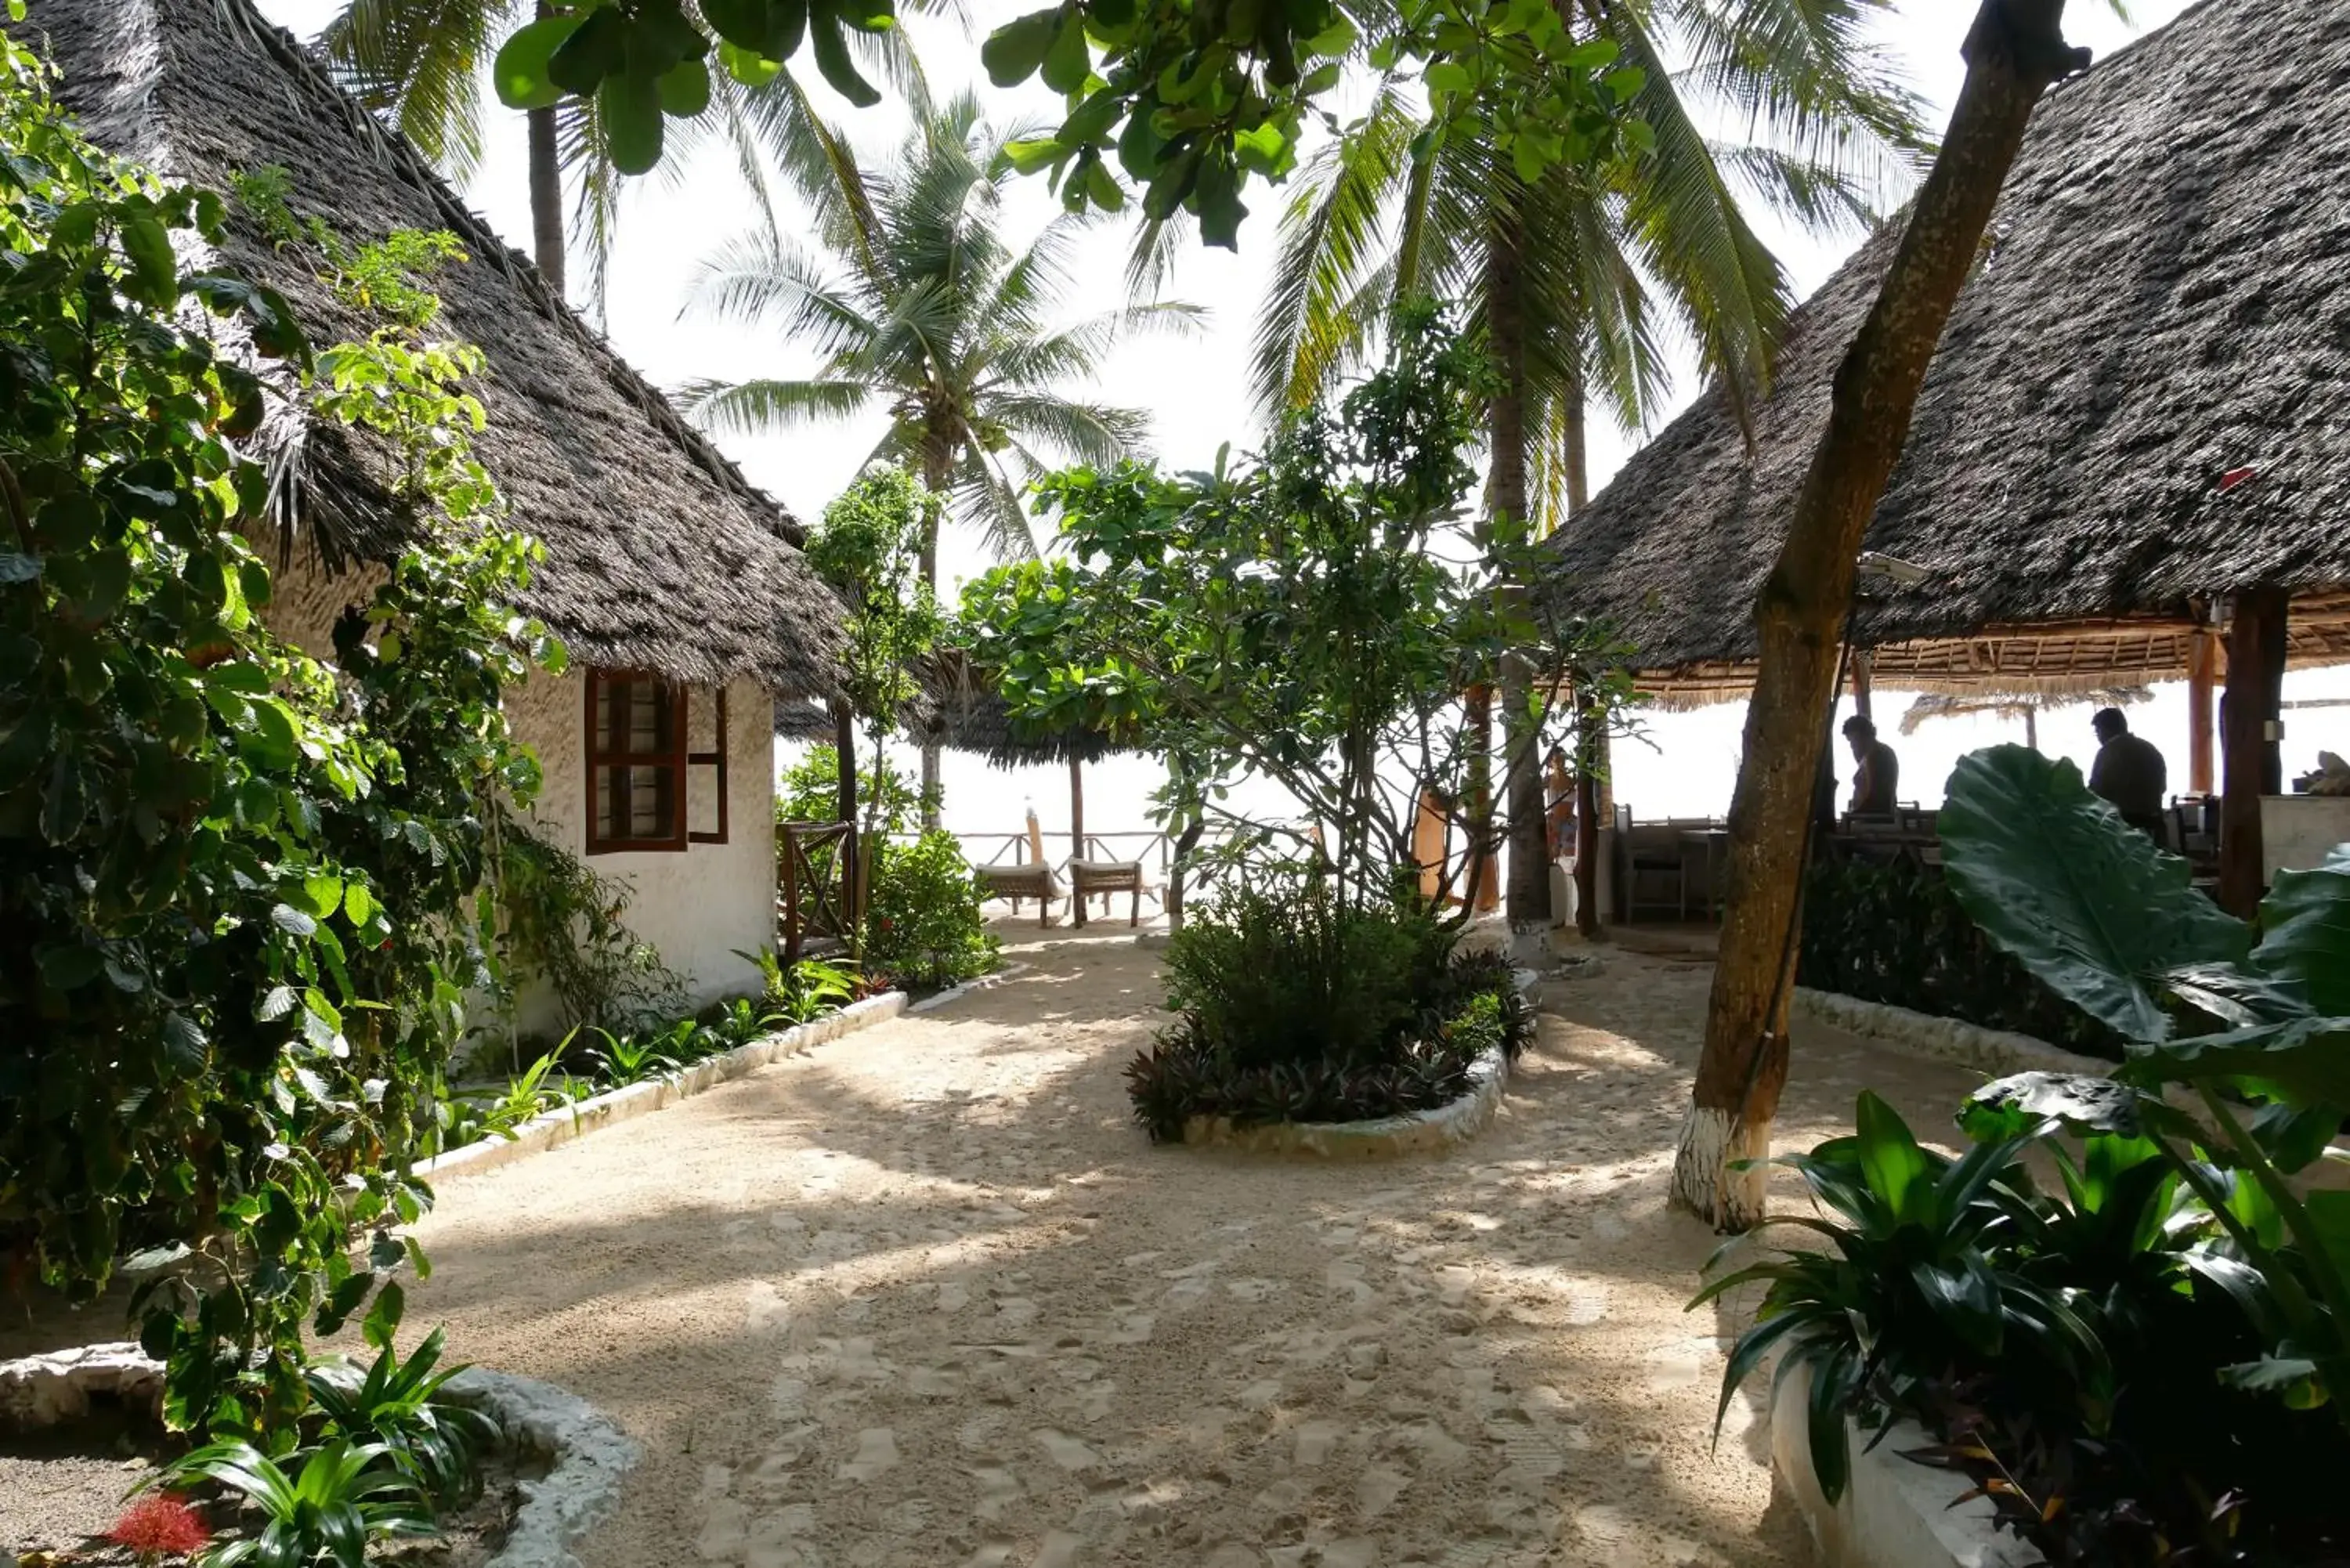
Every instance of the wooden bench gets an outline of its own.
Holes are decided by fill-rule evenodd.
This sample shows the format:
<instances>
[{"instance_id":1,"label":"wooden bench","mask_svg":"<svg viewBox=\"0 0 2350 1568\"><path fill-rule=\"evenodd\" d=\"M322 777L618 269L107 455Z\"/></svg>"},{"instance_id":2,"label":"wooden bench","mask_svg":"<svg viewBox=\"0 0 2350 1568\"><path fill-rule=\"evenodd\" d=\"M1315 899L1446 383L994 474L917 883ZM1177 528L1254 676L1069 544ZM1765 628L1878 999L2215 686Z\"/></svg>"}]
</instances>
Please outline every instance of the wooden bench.
<instances>
[{"instance_id":1,"label":"wooden bench","mask_svg":"<svg viewBox=\"0 0 2350 1568\"><path fill-rule=\"evenodd\" d=\"M1044 857L1040 826L1033 811L1028 814L1026 829L1031 859L1015 865L983 865L975 869L990 898L1008 898L1016 917L1022 898L1034 898L1038 901L1040 929L1050 926L1050 902L1062 895L1058 881ZM1081 924L1083 905L1078 905Z\"/></svg>"}]
</instances>

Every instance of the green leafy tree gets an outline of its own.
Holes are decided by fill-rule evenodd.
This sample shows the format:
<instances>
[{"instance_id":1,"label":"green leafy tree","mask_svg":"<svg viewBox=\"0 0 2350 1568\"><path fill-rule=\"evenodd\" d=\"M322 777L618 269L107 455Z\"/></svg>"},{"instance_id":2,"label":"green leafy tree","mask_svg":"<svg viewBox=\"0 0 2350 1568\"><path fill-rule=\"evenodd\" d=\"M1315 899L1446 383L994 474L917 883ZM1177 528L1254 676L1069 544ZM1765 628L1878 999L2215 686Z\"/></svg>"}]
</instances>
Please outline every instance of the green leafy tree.
<instances>
[{"instance_id":1,"label":"green leafy tree","mask_svg":"<svg viewBox=\"0 0 2350 1568\"><path fill-rule=\"evenodd\" d=\"M1482 355L1442 320L1423 311L1397 334L1388 363L1338 403L1288 415L1259 461L1174 477L1130 463L1106 473L1084 468L1048 479L1042 493L1060 515L1062 550L1050 561L1001 568L966 587L962 617L977 664L998 671L1012 713L1048 729L1128 722L1153 750L1185 759L1191 805L1253 844L1321 866L1333 875L1341 907L1383 905L1412 866L1411 830L1422 790L1457 797L1471 760L1457 694L1492 678L1504 651L1522 645L1575 650L1588 641L1576 627L1537 628L1514 618L1491 590L1523 541L1503 532L1464 564L1451 562L1486 385ZM1303 828L1234 816L1219 803L1221 789L1243 773L1273 778L1306 808L1315 825Z\"/></svg>"},{"instance_id":2,"label":"green leafy tree","mask_svg":"<svg viewBox=\"0 0 2350 1568\"><path fill-rule=\"evenodd\" d=\"M871 749L873 778L889 777L886 748L904 709L922 693L917 672L938 645L943 623L930 584L920 574L920 548L933 528L940 500L900 467L885 464L872 467L830 504L808 542L809 561L848 601L847 644L843 659L843 687ZM891 800L884 790L864 794L866 837L884 832Z\"/></svg>"},{"instance_id":3,"label":"green leafy tree","mask_svg":"<svg viewBox=\"0 0 2350 1568\"><path fill-rule=\"evenodd\" d=\"M501 805L536 791L537 763L505 731L500 689L560 651L508 607L531 559L465 445L480 410L455 388L471 351L423 345L405 324L310 358L280 298L235 276L182 267L174 234L219 242L226 206L216 195L160 183L85 144L56 109L40 69L13 37L0 36L0 238L20 264L0 303L0 1257L80 1300L103 1289L125 1244L155 1242L143 1262L172 1266L140 1290L144 1343L167 1364L166 1415L175 1423L282 1444L307 1396L299 1376L304 1326L332 1333L413 1251L398 1233L430 1197L402 1171L432 1121L431 1085L463 1029L465 992L491 983L479 919ZM276 639L260 623L271 576L244 540L266 519L266 475L247 447L264 409L259 374L220 355L182 312L196 305L235 318L285 395L313 401L307 416L368 429L404 461L398 486L425 527L363 613L337 629L339 675Z\"/></svg>"},{"instance_id":4,"label":"green leafy tree","mask_svg":"<svg viewBox=\"0 0 2350 1568\"><path fill-rule=\"evenodd\" d=\"M1619 133L1618 92L1603 80L1616 56L1575 36L1555 0L1439 0L1400 8L1385 0L1295 0L1290 5L1236 7L1171 0L1065 0L998 26L982 51L992 78L1007 88L1036 76L1066 99L1067 119L1048 136L1031 139L1022 163L1051 171L1071 210L1120 210L1132 182L1155 221L1191 212L1211 244L1234 244L1251 179L1280 180L1289 171L1303 119L1338 82L1343 59L1358 50L1381 70L1409 60L1437 117L1433 139L1490 128L1513 162L1535 171L1591 158ZM702 0L699 18L679 0L576 0L516 35L499 54L499 94L514 108L550 105L574 94L628 121L632 167L660 159L664 119L701 112L699 93L671 91L670 76L716 53L731 73L747 78L796 55L805 37L827 78L856 103L879 97L847 67L847 37L890 26L888 0Z\"/></svg>"},{"instance_id":5,"label":"green leafy tree","mask_svg":"<svg viewBox=\"0 0 2350 1568\"><path fill-rule=\"evenodd\" d=\"M1397 69L1380 80L1367 111L1315 158L1282 219L1282 254L1257 325L1254 386L1267 409L1297 406L1374 351L1397 302L1425 293L1476 303L1471 327L1488 341L1497 369L1488 421L1489 507L1552 529L1587 500L1586 410L1597 400L1628 430L1650 421L1667 388L1665 329L1672 327L1699 346L1700 370L1742 397L1760 391L1791 303L1785 275L1739 206L1739 187L1805 226L1823 231L1868 217L1904 184L1923 138L1913 104L1863 32L1883 0L1813 6L1790 0L1672 0L1659 6L1586 0L1567 10L1574 36L1616 64L1603 79L1638 119L1638 156L1540 163L1494 119L1444 127ZM1528 740L1534 722L1523 680L1505 679L1513 917L1547 914L1547 855L1543 794ZM1749 126L1750 140L1721 144L1698 129L1708 115ZM1680 39L1690 57L1685 71L1669 70L1660 38ZM1604 766L1604 737L1582 737L1586 763Z\"/></svg>"},{"instance_id":6,"label":"green leafy tree","mask_svg":"<svg viewBox=\"0 0 2350 1568\"><path fill-rule=\"evenodd\" d=\"M1012 174L998 135L983 122L976 100L965 95L934 109L918 98L917 123L894 161L869 171L836 139L837 157L818 169L795 168L800 193L815 213L823 258L806 252L771 225L730 243L707 263L689 307L731 319L774 322L826 357L812 378L690 382L682 400L708 426L753 434L856 419L879 406L890 419L872 457L901 462L947 503L944 514L983 530L999 555L1035 554L1020 494L1057 459L1104 466L1138 454L1148 431L1144 414L1084 400L1061 389L1094 378L1121 331L1193 321L1197 309L1171 302L1135 306L1056 327L1053 322L1070 281L1065 264L1081 223L1072 216L1054 221L1024 249L1002 230L1001 195ZM920 545L921 580L937 583L937 514ZM923 750L923 791L939 787L938 748Z\"/></svg>"}]
</instances>

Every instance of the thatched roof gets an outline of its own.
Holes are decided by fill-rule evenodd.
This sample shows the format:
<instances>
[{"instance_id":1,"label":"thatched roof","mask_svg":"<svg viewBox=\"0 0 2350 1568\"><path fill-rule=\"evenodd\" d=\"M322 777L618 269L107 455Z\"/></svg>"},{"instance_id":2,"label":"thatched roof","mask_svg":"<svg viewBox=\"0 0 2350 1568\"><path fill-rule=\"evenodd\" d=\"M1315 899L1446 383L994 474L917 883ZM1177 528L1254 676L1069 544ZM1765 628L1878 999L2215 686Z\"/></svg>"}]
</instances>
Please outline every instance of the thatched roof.
<instances>
[{"instance_id":1,"label":"thatched roof","mask_svg":"<svg viewBox=\"0 0 2350 1568\"><path fill-rule=\"evenodd\" d=\"M1012 719L993 672L972 665L961 652L947 649L932 656L921 675L922 693L902 716L905 726L915 738L934 737L947 749L980 755L998 768L1094 761L1134 748L1118 744L1096 731L1075 729L1046 732Z\"/></svg>"},{"instance_id":2,"label":"thatched roof","mask_svg":"<svg viewBox=\"0 0 2350 1568\"><path fill-rule=\"evenodd\" d=\"M400 228L452 232L471 257L435 279L445 306L441 329L484 349L488 368L472 385L490 421L477 450L512 504L515 523L547 546L525 606L564 639L577 661L651 669L695 682L752 676L785 693L831 691L841 610L799 555L800 529L555 296L535 269L462 203L408 143L345 97L314 57L244 0L34 0L29 16L62 73L61 96L98 142L172 176L225 192L234 174L276 165L290 172L295 212L317 217L354 247ZM317 427L300 440L303 524L330 564L345 554L379 559L398 549L404 520L384 488L390 465L341 430ZM224 261L282 291L318 346L363 335L369 324L333 299L307 247L271 245L246 214L234 219Z\"/></svg>"},{"instance_id":3,"label":"thatched roof","mask_svg":"<svg viewBox=\"0 0 2350 1568\"><path fill-rule=\"evenodd\" d=\"M2350 660L2350 7L2336 0L2210 0L2055 92L2041 106L1923 391L1908 448L1868 534L1867 547L1929 568L1931 580L1864 604L1855 623L1884 687L2055 691L2183 672L2194 603L2262 584L2295 589L2296 662ZM1757 643L1750 612L1827 415L1830 379L1875 297L1898 236L1877 234L1794 316L1771 395L1755 407L1752 452L1718 389L1658 435L1557 539L1552 590L1561 608L1605 617L1637 645L1658 686L1728 693L1749 681Z\"/></svg>"}]
</instances>

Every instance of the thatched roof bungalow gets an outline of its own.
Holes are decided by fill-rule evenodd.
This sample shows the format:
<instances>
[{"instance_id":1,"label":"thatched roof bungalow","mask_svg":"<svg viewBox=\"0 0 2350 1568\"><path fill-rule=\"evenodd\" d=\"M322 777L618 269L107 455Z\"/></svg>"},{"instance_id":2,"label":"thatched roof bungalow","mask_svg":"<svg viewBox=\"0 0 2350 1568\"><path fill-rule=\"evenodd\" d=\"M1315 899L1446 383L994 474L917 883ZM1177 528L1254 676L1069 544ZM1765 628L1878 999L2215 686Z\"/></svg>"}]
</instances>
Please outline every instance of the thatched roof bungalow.
<instances>
[{"instance_id":1,"label":"thatched roof bungalow","mask_svg":"<svg viewBox=\"0 0 2350 1568\"><path fill-rule=\"evenodd\" d=\"M703 995L754 981L756 972L731 952L774 943L773 702L834 691L842 611L799 553L799 527L664 401L438 178L413 148L342 93L318 60L244 0L33 0L28 22L61 70L61 97L101 145L176 178L225 192L258 170L284 169L290 211L357 248L399 230L447 231L468 255L432 280L444 306L435 332L479 346L487 367L470 386L489 418L476 450L511 504L515 523L546 546L525 604L567 643L573 668L511 696L514 722L546 766L539 830L632 890L628 920ZM388 454L287 406L270 419L288 539L273 613L286 634L314 647L408 536L409 522L390 493ZM274 242L255 211L235 210L222 262L281 290L317 346L362 336L373 325L336 299L316 246Z\"/></svg>"},{"instance_id":2,"label":"thatched roof bungalow","mask_svg":"<svg viewBox=\"0 0 2350 1568\"><path fill-rule=\"evenodd\" d=\"M1868 548L1928 569L1927 580L1864 601L1854 624L1881 685L1931 691L2052 695L2185 675L2230 597L2262 588L2290 592L2289 658L2296 665L2350 661L2350 8L2334 0L2211 0L2053 92L2040 109L1921 396L1908 448L1868 533ZM1827 416L1831 378L1874 299L1898 235L1877 234L1795 314L1771 393L1752 408L1752 439L1717 389L1651 441L1555 541L1549 590L1561 608L1606 618L1639 648L1648 688L1687 702L1743 694L1758 648L1751 612Z\"/></svg>"}]
</instances>

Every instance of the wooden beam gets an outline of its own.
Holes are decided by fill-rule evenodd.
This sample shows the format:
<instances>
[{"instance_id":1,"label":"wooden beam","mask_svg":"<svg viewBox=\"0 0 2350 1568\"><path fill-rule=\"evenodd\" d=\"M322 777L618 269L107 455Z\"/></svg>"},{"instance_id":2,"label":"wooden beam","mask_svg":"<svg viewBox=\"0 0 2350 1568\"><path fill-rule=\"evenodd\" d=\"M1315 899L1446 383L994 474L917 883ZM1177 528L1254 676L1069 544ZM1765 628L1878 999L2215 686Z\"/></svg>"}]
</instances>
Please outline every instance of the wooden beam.
<instances>
[{"instance_id":1,"label":"wooden beam","mask_svg":"<svg viewBox=\"0 0 2350 1568\"><path fill-rule=\"evenodd\" d=\"M2289 597L2284 589L2262 587L2236 595L2229 628L2226 685L2220 717L2223 753L2220 902L2230 910L2249 919L2255 912L2266 888L2260 797L2282 792L2281 688L2285 666Z\"/></svg>"},{"instance_id":2,"label":"wooden beam","mask_svg":"<svg viewBox=\"0 0 2350 1568\"><path fill-rule=\"evenodd\" d=\"M1852 693L1857 716L1873 720L1872 703L1873 692L1873 653L1867 649L1855 649L1850 659L1850 679Z\"/></svg>"},{"instance_id":3,"label":"wooden beam","mask_svg":"<svg viewBox=\"0 0 2350 1568\"><path fill-rule=\"evenodd\" d=\"M2190 639L2188 677L2189 737L2189 788L2192 794L2207 795L2213 792L2216 779L2215 758L2214 694L2219 661L2219 638L2212 628L2199 627Z\"/></svg>"}]
</instances>

